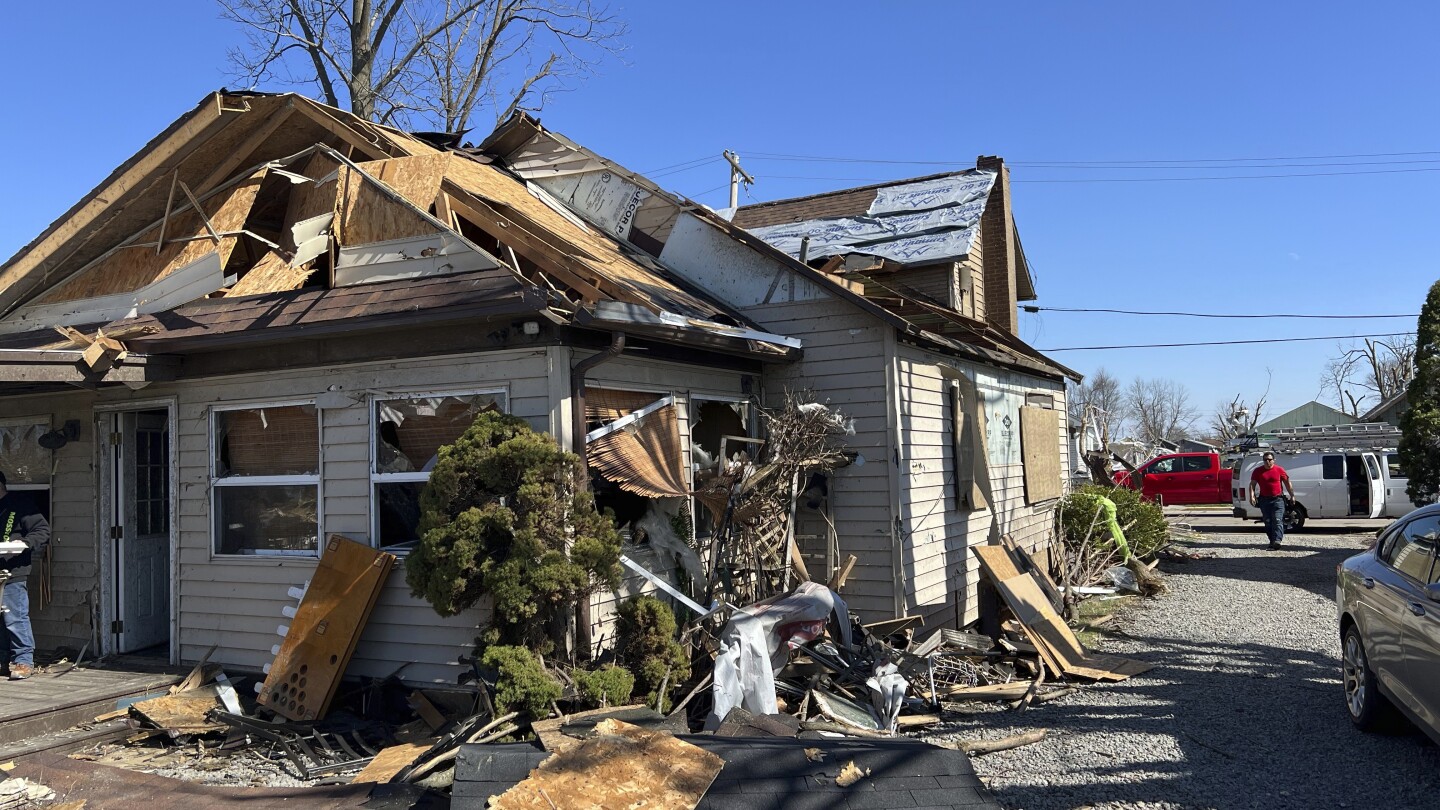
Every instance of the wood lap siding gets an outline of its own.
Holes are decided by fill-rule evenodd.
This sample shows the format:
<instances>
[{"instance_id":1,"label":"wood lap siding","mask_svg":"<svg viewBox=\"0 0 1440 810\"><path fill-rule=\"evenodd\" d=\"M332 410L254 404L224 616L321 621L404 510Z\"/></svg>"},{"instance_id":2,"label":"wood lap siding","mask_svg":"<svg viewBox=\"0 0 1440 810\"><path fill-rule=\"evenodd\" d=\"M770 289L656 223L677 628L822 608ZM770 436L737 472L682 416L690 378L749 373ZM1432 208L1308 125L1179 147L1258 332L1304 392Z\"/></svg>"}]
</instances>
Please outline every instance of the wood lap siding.
<instances>
[{"instance_id":1,"label":"wood lap siding","mask_svg":"<svg viewBox=\"0 0 1440 810\"><path fill-rule=\"evenodd\" d=\"M981 575L978 560L968 547L988 543L993 516L999 516L999 532L1012 536L1025 549L1044 549L1050 542L1055 502L1027 505L1023 463L990 468L993 507L981 510L956 509L952 481L955 466L950 410L946 393L949 382L941 377L936 363L943 363L969 374L996 375L995 370L904 346L900 347L902 469L900 519L904 538L905 596L908 610L926 616L928 625L953 625L958 614L963 625L977 620L976 592ZM1061 481L1069 474L1064 431L1064 389L1060 382L1011 372L1000 376L1011 381L1005 388L1020 392L1039 391L1052 394L1063 420L1055 439L1060 455Z\"/></svg>"},{"instance_id":2,"label":"wood lap siding","mask_svg":"<svg viewBox=\"0 0 1440 810\"><path fill-rule=\"evenodd\" d=\"M786 390L806 390L854 420L856 434L845 439L846 446L865 455L866 464L839 469L828 484L838 536L839 562L852 553L859 558L842 594L849 607L870 621L894 615L894 587L889 472L891 454L887 439L884 331L887 327L849 305L834 300L766 305L746 308L746 314L772 332L801 337L806 358L802 363L766 369L766 396L772 406L780 403ZM824 538L824 521L801 509L800 532ZM808 557L824 559L822 550L807 549ZM810 570L815 579L828 579L829 572Z\"/></svg>"}]
</instances>

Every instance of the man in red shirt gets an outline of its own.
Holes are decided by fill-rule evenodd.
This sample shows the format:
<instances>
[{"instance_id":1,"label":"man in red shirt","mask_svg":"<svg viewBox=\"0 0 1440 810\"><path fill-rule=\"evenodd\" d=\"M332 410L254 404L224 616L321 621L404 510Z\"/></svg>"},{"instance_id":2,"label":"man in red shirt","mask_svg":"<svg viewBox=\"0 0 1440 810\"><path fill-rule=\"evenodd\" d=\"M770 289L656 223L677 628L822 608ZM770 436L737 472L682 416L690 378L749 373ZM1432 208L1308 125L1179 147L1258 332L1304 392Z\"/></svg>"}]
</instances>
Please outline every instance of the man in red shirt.
<instances>
[{"instance_id":1,"label":"man in red shirt","mask_svg":"<svg viewBox=\"0 0 1440 810\"><path fill-rule=\"evenodd\" d=\"M1249 488L1249 500L1252 505L1258 505L1262 514L1270 548L1279 549L1283 540L1286 503L1293 504L1294 494L1290 479L1285 470L1276 464L1273 453L1266 451L1262 457L1262 465L1252 472Z\"/></svg>"}]
</instances>

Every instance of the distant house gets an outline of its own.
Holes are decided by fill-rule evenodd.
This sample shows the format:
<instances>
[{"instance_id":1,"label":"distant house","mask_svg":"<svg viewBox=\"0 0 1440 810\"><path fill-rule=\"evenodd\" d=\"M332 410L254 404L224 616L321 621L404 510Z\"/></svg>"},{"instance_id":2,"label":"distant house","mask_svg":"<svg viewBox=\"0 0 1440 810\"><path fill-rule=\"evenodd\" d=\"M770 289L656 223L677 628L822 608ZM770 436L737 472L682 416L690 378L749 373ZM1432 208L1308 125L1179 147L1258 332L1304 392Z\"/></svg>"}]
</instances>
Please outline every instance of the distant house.
<instances>
[{"instance_id":1,"label":"distant house","mask_svg":"<svg viewBox=\"0 0 1440 810\"><path fill-rule=\"evenodd\" d=\"M1311 401L1284 413L1256 426L1254 431L1261 434L1277 430L1309 426L1350 424L1362 420L1317 401Z\"/></svg>"},{"instance_id":2,"label":"distant house","mask_svg":"<svg viewBox=\"0 0 1440 810\"><path fill-rule=\"evenodd\" d=\"M1361 422L1382 422L1398 426L1400 417L1409 407L1407 391L1403 390L1398 393L1380 402L1373 408L1360 417Z\"/></svg>"}]
</instances>

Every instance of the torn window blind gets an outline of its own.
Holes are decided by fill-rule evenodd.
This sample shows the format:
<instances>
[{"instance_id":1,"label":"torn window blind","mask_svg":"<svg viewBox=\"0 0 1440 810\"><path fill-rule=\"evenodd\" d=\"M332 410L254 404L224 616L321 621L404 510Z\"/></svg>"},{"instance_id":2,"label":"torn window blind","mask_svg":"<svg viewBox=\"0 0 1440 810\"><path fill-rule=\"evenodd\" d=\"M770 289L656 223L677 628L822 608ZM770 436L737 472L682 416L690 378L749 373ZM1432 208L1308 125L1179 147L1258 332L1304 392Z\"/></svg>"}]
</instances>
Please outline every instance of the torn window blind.
<instances>
[{"instance_id":1,"label":"torn window blind","mask_svg":"<svg viewBox=\"0 0 1440 810\"><path fill-rule=\"evenodd\" d=\"M157 222L121 246L102 256L74 277L38 299L36 303L46 304L94 298L139 290L193 264L210 252L219 253L221 267L227 264L254 205L267 170L261 169L244 180L200 200L203 213L177 203L163 222ZM154 247L164 226L165 243L157 255Z\"/></svg>"},{"instance_id":2,"label":"torn window blind","mask_svg":"<svg viewBox=\"0 0 1440 810\"><path fill-rule=\"evenodd\" d=\"M0 471L4 472L7 484L12 487L25 484L46 484L50 483L52 453L39 444L40 437L51 429L47 423L0 425Z\"/></svg>"},{"instance_id":3,"label":"torn window blind","mask_svg":"<svg viewBox=\"0 0 1440 810\"><path fill-rule=\"evenodd\" d=\"M586 448L589 462L602 476L628 491L647 497L680 497L688 495L677 411L675 404L669 404L630 425L588 442Z\"/></svg>"},{"instance_id":4,"label":"torn window blind","mask_svg":"<svg viewBox=\"0 0 1440 810\"><path fill-rule=\"evenodd\" d=\"M600 426L618 419L657 401L662 398L663 394L587 387L585 391L586 419L589 425Z\"/></svg>"},{"instance_id":5,"label":"torn window blind","mask_svg":"<svg viewBox=\"0 0 1440 810\"><path fill-rule=\"evenodd\" d=\"M1026 499L1029 504L1061 497L1060 436L1059 410L1027 406L1020 409L1021 423L1021 445L1023 462Z\"/></svg>"},{"instance_id":6,"label":"torn window blind","mask_svg":"<svg viewBox=\"0 0 1440 810\"><path fill-rule=\"evenodd\" d=\"M319 429L315 406L306 404L261 408L217 411L215 420L217 457L215 470L218 477L303 475L318 474Z\"/></svg>"}]
</instances>

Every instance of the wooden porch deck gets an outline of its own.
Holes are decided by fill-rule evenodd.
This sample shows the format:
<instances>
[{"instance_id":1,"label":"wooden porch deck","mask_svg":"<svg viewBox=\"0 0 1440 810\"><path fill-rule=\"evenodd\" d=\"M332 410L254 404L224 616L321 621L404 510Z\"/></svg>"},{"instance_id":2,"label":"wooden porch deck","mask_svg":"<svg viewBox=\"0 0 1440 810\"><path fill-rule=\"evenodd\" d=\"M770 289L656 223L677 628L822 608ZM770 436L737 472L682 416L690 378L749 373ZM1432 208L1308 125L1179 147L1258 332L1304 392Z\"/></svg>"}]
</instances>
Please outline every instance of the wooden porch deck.
<instances>
[{"instance_id":1,"label":"wooden porch deck","mask_svg":"<svg viewBox=\"0 0 1440 810\"><path fill-rule=\"evenodd\" d=\"M183 674L162 665L121 660L105 662L93 667L87 664L72 668L66 663L54 665L24 681L9 681L0 676L0 751L10 749L29 740L92 720L96 716L117 709L116 703L123 699L162 691L183 679Z\"/></svg>"}]
</instances>

